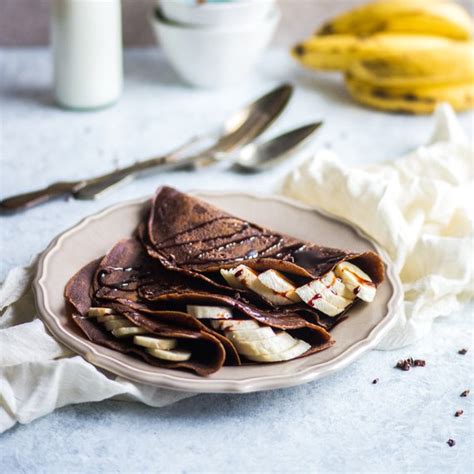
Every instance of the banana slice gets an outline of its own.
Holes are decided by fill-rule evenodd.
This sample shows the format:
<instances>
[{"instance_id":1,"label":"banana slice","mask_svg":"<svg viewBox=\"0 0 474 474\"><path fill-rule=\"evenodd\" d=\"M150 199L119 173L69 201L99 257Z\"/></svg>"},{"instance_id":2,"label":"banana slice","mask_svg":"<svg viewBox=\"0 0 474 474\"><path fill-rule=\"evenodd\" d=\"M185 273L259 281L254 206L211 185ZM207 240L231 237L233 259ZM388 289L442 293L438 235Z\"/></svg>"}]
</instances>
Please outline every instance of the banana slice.
<instances>
[{"instance_id":1,"label":"banana slice","mask_svg":"<svg viewBox=\"0 0 474 474\"><path fill-rule=\"evenodd\" d=\"M276 293L288 298L296 303L301 301L300 297L295 293L296 288L291 281L287 278L281 273L274 269L270 269L258 275L259 281L265 286Z\"/></svg>"},{"instance_id":2,"label":"banana slice","mask_svg":"<svg viewBox=\"0 0 474 474\"><path fill-rule=\"evenodd\" d=\"M111 321L115 321L127 319L122 316L117 314L109 314L111 315L98 316L97 318L97 322L101 323L105 323Z\"/></svg>"},{"instance_id":3,"label":"banana slice","mask_svg":"<svg viewBox=\"0 0 474 474\"><path fill-rule=\"evenodd\" d=\"M322 283L327 287L333 291L338 295L350 300L354 300L355 296L353 292L348 289L344 284L340 278L336 276L334 272L330 271L324 275L320 278Z\"/></svg>"},{"instance_id":4,"label":"banana slice","mask_svg":"<svg viewBox=\"0 0 474 474\"><path fill-rule=\"evenodd\" d=\"M187 305L187 313L199 319L214 319L218 320L225 319L232 319L232 310L227 307L209 306Z\"/></svg>"},{"instance_id":5,"label":"banana slice","mask_svg":"<svg viewBox=\"0 0 474 474\"><path fill-rule=\"evenodd\" d=\"M134 327L134 324L133 324L128 320L124 318L123 319L110 321L105 322L105 327L108 331L112 331L119 328Z\"/></svg>"},{"instance_id":6,"label":"banana slice","mask_svg":"<svg viewBox=\"0 0 474 474\"><path fill-rule=\"evenodd\" d=\"M235 330L252 329L256 329L260 327L256 321L252 320L212 320L210 323L213 328L217 330L224 331L228 330L230 331Z\"/></svg>"},{"instance_id":7,"label":"banana slice","mask_svg":"<svg viewBox=\"0 0 474 474\"><path fill-rule=\"evenodd\" d=\"M342 262L337 265L335 269L335 274L342 279L343 282L355 295L357 297L364 301L369 302L373 301L376 293L376 288L369 275L368 275L355 265L349 262Z\"/></svg>"},{"instance_id":8,"label":"banana slice","mask_svg":"<svg viewBox=\"0 0 474 474\"><path fill-rule=\"evenodd\" d=\"M88 311L87 315L90 317L94 317L107 315L113 313L113 310L109 308L101 307L91 307Z\"/></svg>"},{"instance_id":9,"label":"banana slice","mask_svg":"<svg viewBox=\"0 0 474 474\"><path fill-rule=\"evenodd\" d=\"M233 270L231 270L221 269L220 272L223 277L230 286L237 289L246 289L246 288L234 275Z\"/></svg>"},{"instance_id":10,"label":"banana slice","mask_svg":"<svg viewBox=\"0 0 474 474\"><path fill-rule=\"evenodd\" d=\"M269 354L276 354L284 352L296 345L298 341L286 332L281 332L268 339L249 341L239 341L235 344L238 352L243 355L248 357Z\"/></svg>"},{"instance_id":11,"label":"banana slice","mask_svg":"<svg viewBox=\"0 0 474 474\"><path fill-rule=\"evenodd\" d=\"M312 347L306 342L301 340L297 340L296 344L291 347L285 351L277 353L269 353L254 355L245 355L250 360L258 362L274 362L285 361L297 358L306 352Z\"/></svg>"},{"instance_id":12,"label":"banana slice","mask_svg":"<svg viewBox=\"0 0 474 474\"><path fill-rule=\"evenodd\" d=\"M334 292L323 284L320 279L315 279L308 284L316 293L321 295L326 301L336 307L341 309L345 309L352 301L336 294L336 292Z\"/></svg>"},{"instance_id":13,"label":"banana slice","mask_svg":"<svg viewBox=\"0 0 474 474\"><path fill-rule=\"evenodd\" d=\"M165 338L142 336L137 336L134 336L133 342L137 345L148 348L155 349L169 350L174 349L177 345L177 340L172 338Z\"/></svg>"},{"instance_id":14,"label":"banana slice","mask_svg":"<svg viewBox=\"0 0 474 474\"><path fill-rule=\"evenodd\" d=\"M343 310L343 308L340 308L332 304L325 299L322 294L316 291L310 284L306 284L296 289L296 292L305 303L329 316L333 317L339 315Z\"/></svg>"},{"instance_id":15,"label":"banana slice","mask_svg":"<svg viewBox=\"0 0 474 474\"><path fill-rule=\"evenodd\" d=\"M150 348L146 351L151 355L162 360L175 361L177 362L182 361L186 361L190 359L192 354L190 351L180 350L166 350L154 348Z\"/></svg>"},{"instance_id":16,"label":"banana slice","mask_svg":"<svg viewBox=\"0 0 474 474\"><path fill-rule=\"evenodd\" d=\"M239 288L245 287L253 291L269 301L277 305L290 305L294 303L291 299L277 293L261 283L256 272L250 268L244 265L240 265L230 270L228 270L239 283ZM233 279L228 279L229 285L231 280Z\"/></svg>"},{"instance_id":17,"label":"banana slice","mask_svg":"<svg viewBox=\"0 0 474 474\"><path fill-rule=\"evenodd\" d=\"M123 327L115 329L112 330L112 334L116 337L123 337L130 336L138 334L145 334L149 332L145 329L140 327Z\"/></svg>"},{"instance_id":18,"label":"banana slice","mask_svg":"<svg viewBox=\"0 0 474 474\"><path fill-rule=\"evenodd\" d=\"M260 327L256 329L247 329L227 331L225 334L230 340L235 341L250 341L261 340L271 338L275 336L273 329L267 326L263 327Z\"/></svg>"}]
</instances>

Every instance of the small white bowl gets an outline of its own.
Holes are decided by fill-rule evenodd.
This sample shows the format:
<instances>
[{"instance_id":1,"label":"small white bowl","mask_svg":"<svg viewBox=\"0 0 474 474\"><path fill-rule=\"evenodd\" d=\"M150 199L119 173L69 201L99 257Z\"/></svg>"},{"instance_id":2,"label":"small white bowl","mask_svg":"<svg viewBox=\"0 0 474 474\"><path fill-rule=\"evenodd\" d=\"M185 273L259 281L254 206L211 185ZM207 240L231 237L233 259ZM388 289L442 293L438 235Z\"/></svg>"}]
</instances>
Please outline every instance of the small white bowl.
<instances>
[{"instance_id":1,"label":"small white bowl","mask_svg":"<svg viewBox=\"0 0 474 474\"><path fill-rule=\"evenodd\" d=\"M275 4L275 0L235 0L227 2L209 3L205 3L199 4L195 1L173 0L160 0L159 3L163 16L170 20L189 25L225 26L244 25L253 25L262 21L269 15Z\"/></svg>"},{"instance_id":2,"label":"small white bowl","mask_svg":"<svg viewBox=\"0 0 474 474\"><path fill-rule=\"evenodd\" d=\"M229 27L193 27L171 22L165 19L157 13L151 22L156 36L166 56L177 72L185 81L193 85L204 87L222 87L239 83L247 76L271 40L281 16L280 10L275 6L267 17L258 24Z\"/></svg>"}]
</instances>

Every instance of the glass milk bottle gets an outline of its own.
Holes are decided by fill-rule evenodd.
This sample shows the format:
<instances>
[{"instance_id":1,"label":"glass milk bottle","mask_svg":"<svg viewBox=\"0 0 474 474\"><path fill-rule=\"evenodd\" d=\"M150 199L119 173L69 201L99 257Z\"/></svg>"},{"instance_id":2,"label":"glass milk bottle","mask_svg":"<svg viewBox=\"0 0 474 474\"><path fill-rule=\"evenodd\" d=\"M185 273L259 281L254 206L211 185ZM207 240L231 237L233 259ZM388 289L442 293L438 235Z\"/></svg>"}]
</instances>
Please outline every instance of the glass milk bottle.
<instances>
[{"instance_id":1,"label":"glass milk bottle","mask_svg":"<svg viewBox=\"0 0 474 474\"><path fill-rule=\"evenodd\" d=\"M108 106L115 102L121 94L123 81L121 9L120 0L52 0L51 13L51 30L54 61L54 94L57 102L63 107L75 109L92 109Z\"/></svg>"}]
</instances>

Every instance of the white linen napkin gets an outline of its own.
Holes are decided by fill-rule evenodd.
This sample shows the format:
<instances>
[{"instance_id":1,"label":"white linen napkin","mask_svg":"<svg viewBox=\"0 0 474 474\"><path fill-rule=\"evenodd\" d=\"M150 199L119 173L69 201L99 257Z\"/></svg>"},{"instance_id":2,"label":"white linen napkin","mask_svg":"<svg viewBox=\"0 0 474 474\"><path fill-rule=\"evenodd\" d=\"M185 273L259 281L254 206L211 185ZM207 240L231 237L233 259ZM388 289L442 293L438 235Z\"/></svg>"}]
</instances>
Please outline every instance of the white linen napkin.
<instances>
[{"instance_id":1,"label":"white linen napkin","mask_svg":"<svg viewBox=\"0 0 474 474\"><path fill-rule=\"evenodd\" d=\"M131 382L98 369L57 342L47 332L42 322L36 316L31 284L35 267L34 263L27 268L13 268L0 288L0 434L18 422L28 423L65 405L103 400L111 398L129 401L139 401L154 407L162 407L195 394L179 392Z\"/></svg>"},{"instance_id":2,"label":"white linen napkin","mask_svg":"<svg viewBox=\"0 0 474 474\"><path fill-rule=\"evenodd\" d=\"M380 349L392 349L410 344L428 332L434 319L458 310L474 296L474 284L472 271L474 234L473 229L474 184L473 176L474 152L449 105L444 104L438 107L435 116L435 129L430 143L399 159L369 166L349 167L332 151L322 150L288 175L283 186L283 194L317 207L353 222L386 249L400 275L404 290L404 307L396 325L379 345Z\"/></svg>"}]
</instances>

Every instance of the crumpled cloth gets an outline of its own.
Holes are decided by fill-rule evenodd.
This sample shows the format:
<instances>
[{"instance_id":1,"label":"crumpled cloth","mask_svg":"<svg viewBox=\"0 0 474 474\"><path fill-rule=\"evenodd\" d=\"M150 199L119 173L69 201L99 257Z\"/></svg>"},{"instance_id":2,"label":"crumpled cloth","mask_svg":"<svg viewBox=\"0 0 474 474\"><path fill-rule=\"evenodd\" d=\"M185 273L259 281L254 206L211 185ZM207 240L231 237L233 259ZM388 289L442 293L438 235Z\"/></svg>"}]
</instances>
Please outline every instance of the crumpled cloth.
<instances>
[{"instance_id":1,"label":"crumpled cloth","mask_svg":"<svg viewBox=\"0 0 474 474\"><path fill-rule=\"evenodd\" d=\"M399 159L366 166L349 167L332 151L323 149L287 176L282 189L284 195L322 209L354 223L386 250L400 276L404 291L404 301L397 323L379 345L379 349L393 349L408 345L428 333L434 319L457 311L474 296L473 266L474 242L473 222L474 190L473 174L474 151L449 104L441 104L435 113L435 128L430 143Z\"/></svg>"},{"instance_id":2,"label":"crumpled cloth","mask_svg":"<svg viewBox=\"0 0 474 474\"><path fill-rule=\"evenodd\" d=\"M26 424L63 406L78 403L99 401L111 398L127 401L139 401L154 407L162 407L195 394L169 390L132 382L98 369L70 351L48 334L42 322L37 319L31 284L35 269L35 262L28 267L12 269L0 289L0 434L19 422Z\"/></svg>"}]
</instances>

